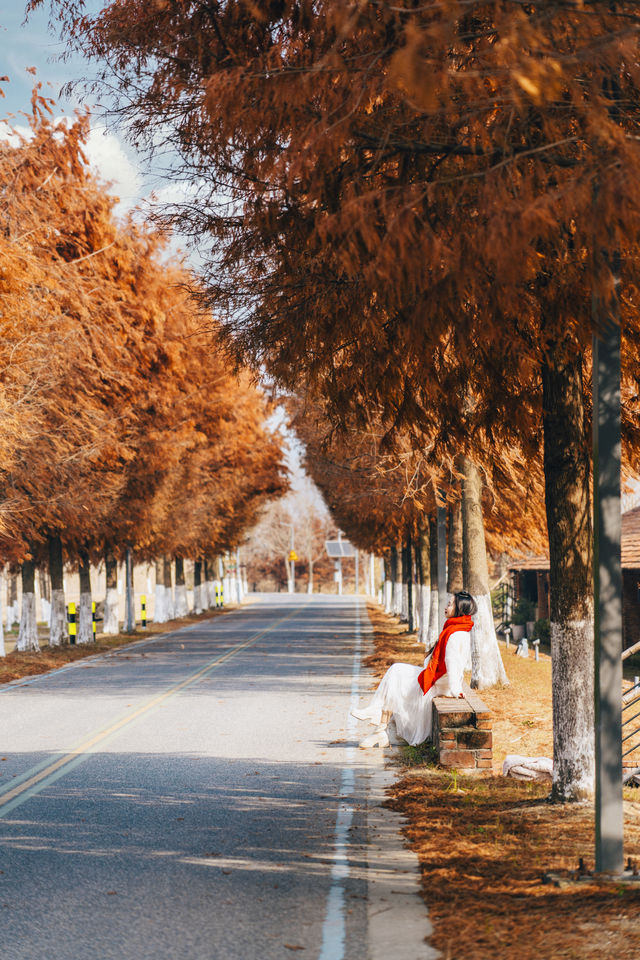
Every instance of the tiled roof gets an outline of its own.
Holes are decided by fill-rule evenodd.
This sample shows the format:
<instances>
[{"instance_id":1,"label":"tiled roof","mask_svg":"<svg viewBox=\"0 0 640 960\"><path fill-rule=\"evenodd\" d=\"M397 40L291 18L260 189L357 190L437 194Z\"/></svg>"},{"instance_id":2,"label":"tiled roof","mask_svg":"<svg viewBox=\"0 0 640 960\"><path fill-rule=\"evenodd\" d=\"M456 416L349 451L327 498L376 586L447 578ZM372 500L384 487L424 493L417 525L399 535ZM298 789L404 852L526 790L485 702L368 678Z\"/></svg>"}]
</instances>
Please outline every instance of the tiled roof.
<instances>
[{"instance_id":1,"label":"tiled roof","mask_svg":"<svg viewBox=\"0 0 640 960\"><path fill-rule=\"evenodd\" d=\"M539 556L515 561L509 565L509 569L521 571L534 570L544 570L548 571L550 567L550 562L548 557Z\"/></svg>"},{"instance_id":2,"label":"tiled roof","mask_svg":"<svg viewBox=\"0 0 640 960\"><path fill-rule=\"evenodd\" d=\"M640 506L622 514L621 555L622 567L628 569L640 569ZM534 570L549 571L549 559L546 555L513 561L508 569L520 571Z\"/></svg>"}]
</instances>

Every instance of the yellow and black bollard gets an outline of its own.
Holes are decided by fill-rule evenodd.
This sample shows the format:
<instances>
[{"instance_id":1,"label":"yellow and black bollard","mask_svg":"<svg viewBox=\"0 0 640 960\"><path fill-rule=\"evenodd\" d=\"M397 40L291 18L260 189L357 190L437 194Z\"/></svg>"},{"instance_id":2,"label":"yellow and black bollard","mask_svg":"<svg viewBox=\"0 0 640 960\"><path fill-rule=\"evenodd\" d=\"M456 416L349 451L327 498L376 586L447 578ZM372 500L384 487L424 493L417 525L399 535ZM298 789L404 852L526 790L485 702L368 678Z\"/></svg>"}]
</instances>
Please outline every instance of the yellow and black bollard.
<instances>
[{"instance_id":1,"label":"yellow and black bollard","mask_svg":"<svg viewBox=\"0 0 640 960\"><path fill-rule=\"evenodd\" d=\"M147 624L147 616L146 595L141 595L141 624L142 628L146 628Z\"/></svg>"},{"instance_id":2,"label":"yellow and black bollard","mask_svg":"<svg viewBox=\"0 0 640 960\"><path fill-rule=\"evenodd\" d=\"M68 632L69 642L72 646L76 644L77 628L76 607L76 603L69 603L67 606L67 610Z\"/></svg>"},{"instance_id":3,"label":"yellow and black bollard","mask_svg":"<svg viewBox=\"0 0 640 960\"><path fill-rule=\"evenodd\" d=\"M224 583L225 582L221 581L220 588L220 607L224 607Z\"/></svg>"},{"instance_id":4,"label":"yellow and black bollard","mask_svg":"<svg viewBox=\"0 0 640 960\"><path fill-rule=\"evenodd\" d=\"M215 604L216 608L220 606L220 586L219 582L216 581L215 586ZM639 591L639 596L640 594L640 589Z\"/></svg>"},{"instance_id":5,"label":"yellow and black bollard","mask_svg":"<svg viewBox=\"0 0 640 960\"><path fill-rule=\"evenodd\" d=\"M97 627L96 606L96 602L92 600L92 630L93 640L96 641Z\"/></svg>"}]
</instances>

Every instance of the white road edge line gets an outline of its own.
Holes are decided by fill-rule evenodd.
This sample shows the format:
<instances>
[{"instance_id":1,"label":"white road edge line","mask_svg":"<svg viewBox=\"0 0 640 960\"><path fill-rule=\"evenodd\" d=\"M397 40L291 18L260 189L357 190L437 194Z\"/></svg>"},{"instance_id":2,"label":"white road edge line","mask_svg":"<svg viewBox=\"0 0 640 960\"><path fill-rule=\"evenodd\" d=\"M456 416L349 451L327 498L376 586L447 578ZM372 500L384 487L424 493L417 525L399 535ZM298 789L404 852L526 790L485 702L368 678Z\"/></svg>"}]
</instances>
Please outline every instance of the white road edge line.
<instances>
[{"instance_id":1,"label":"white road edge line","mask_svg":"<svg viewBox=\"0 0 640 960\"><path fill-rule=\"evenodd\" d=\"M355 747L349 746L346 750L346 764L342 773L339 804L334 832L334 841L333 864L331 871L331 885L328 896L325 917L323 925L321 950L317 960L344 960L346 941L345 895L344 881L351 875L348 856L348 832L353 820L354 808L352 800L354 792L355 778L354 770L352 765L355 757ZM355 735L355 719L351 714L351 710L357 708L359 697L359 684L362 640L360 621L360 602L356 598L355 645L353 659L351 693L347 726L347 734L351 741Z\"/></svg>"}]
</instances>

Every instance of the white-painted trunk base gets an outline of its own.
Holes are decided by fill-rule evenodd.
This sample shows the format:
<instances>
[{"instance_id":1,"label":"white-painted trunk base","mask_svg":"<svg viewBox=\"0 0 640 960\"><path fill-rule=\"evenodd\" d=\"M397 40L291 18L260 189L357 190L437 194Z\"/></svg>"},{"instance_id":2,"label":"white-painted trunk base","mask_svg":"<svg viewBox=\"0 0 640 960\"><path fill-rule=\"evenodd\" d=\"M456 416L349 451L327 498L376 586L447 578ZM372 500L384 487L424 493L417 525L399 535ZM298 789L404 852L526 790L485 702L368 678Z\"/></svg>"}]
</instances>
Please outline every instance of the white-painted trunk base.
<instances>
[{"instance_id":1,"label":"white-painted trunk base","mask_svg":"<svg viewBox=\"0 0 640 960\"><path fill-rule=\"evenodd\" d=\"M403 583L401 595L402 599L401 616L402 621L408 621L409 615L409 607L408 596L409 592L407 583Z\"/></svg>"},{"instance_id":2,"label":"white-painted trunk base","mask_svg":"<svg viewBox=\"0 0 640 960\"><path fill-rule=\"evenodd\" d=\"M194 586L194 591L193 596L194 600L193 613L197 615L203 612L202 602L201 598L202 588L200 584Z\"/></svg>"},{"instance_id":3,"label":"white-painted trunk base","mask_svg":"<svg viewBox=\"0 0 640 960\"><path fill-rule=\"evenodd\" d=\"M104 608L103 631L105 634L114 635L119 633L119 599L117 587L107 587Z\"/></svg>"},{"instance_id":4,"label":"white-painted trunk base","mask_svg":"<svg viewBox=\"0 0 640 960\"><path fill-rule=\"evenodd\" d=\"M389 580L384 580L384 607L385 613L391 614L392 610L393 597L392 586L392 582Z\"/></svg>"},{"instance_id":5,"label":"white-painted trunk base","mask_svg":"<svg viewBox=\"0 0 640 960\"><path fill-rule=\"evenodd\" d=\"M439 594L437 590L430 590L430 605L428 635L427 649L431 649L438 640L439 634L444 625L438 624L439 612Z\"/></svg>"},{"instance_id":6,"label":"white-painted trunk base","mask_svg":"<svg viewBox=\"0 0 640 960\"><path fill-rule=\"evenodd\" d=\"M594 688L594 659L587 654L593 649L594 624L592 620L566 622L561 624L551 622L552 686L554 754L553 761L553 794L559 800L584 800L593 797L595 785Z\"/></svg>"},{"instance_id":7,"label":"white-painted trunk base","mask_svg":"<svg viewBox=\"0 0 640 960\"><path fill-rule=\"evenodd\" d=\"M154 619L154 623L165 623L169 620L166 599L166 589L164 584L156 583L155 590Z\"/></svg>"},{"instance_id":8,"label":"white-painted trunk base","mask_svg":"<svg viewBox=\"0 0 640 960\"><path fill-rule=\"evenodd\" d=\"M36 597L35 593L26 593L22 595L22 606L18 637L16 645L16 650L23 652L29 651L38 652L40 650L37 632L36 607Z\"/></svg>"},{"instance_id":9,"label":"white-painted trunk base","mask_svg":"<svg viewBox=\"0 0 640 960\"><path fill-rule=\"evenodd\" d=\"M5 657L6 653L5 647L4 632L2 616L2 592L0 588L0 657ZM4 587L4 584L0 585Z\"/></svg>"},{"instance_id":10,"label":"white-painted trunk base","mask_svg":"<svg viewBox=\"0 0 640 960\"><path fill-rule=\"evenodd\" d=\"M47 627L50 627L51 615L51 604L46 598L41 598L41 602L42 620L46 623Z\"/></svg>"},{"instance_id":11,"label":"white-painted trunk base","mask_svg":"<svg viewBox=\"0 0 640 960\"><path fill-rule=\"evenodd\" d=\"M395 581L393 585L393 592L392 611L395 616L400 616L402 612L402 581Z\"/></svg>"},{"instance_id":12,"label":"white-painted trunk base","mask_svg":"<svg viewBox=\"0 0 640 960\"><path fill-rule=\"evenodd\" d=\"M471 688L482 690L497 684L508 685L508 681L502 660L495 631L490 594L485 594L474 597L479 608L474 616L474 625L471 635Z\"/></svg>"},{"instance_id":13,"label":"white-painted trunk base","mask_svg":"<svg viewBox=\"0 0 640 960\"><path fill-rule=\"evenodd\" d=\"M208 609L213 609L216 605L216 581L210 580L206 582L206 604Z\"/></svg>"},{"instance_id":14,"label":"white-painted trunk base","mask_svg":"<svg viewBox=\"0 0 640 960\"><path fill-rule=\"evenodd\" d=\"M20 621L20 612L17 600L16 602L7 605L7 611L6 624L9 631L13 626Z\"/></svg>"},{"instance_id":15,"label":"white-painted trunk base","mask_svg":"<svg viewBox=\"0 0 640 960\"><path fill-rule=\"evenodd\" d=\"M92 627L92 599L91 594L83 593L80 597L78 608L78 623L77 644L83 644L92 643L94 639Z\"/></svg>"},{"instance_id":16,"label":"white-painted trunk base","mask_svg":"<svg viewBox=\"0 0 640 960\"><path fill-rule=\"evenodd\" d=\"M175 599L174 603L175 613L175 617L178 618L186 617L188 614L188 606L186 586L183 583L175 586Z\"/></svg>"},{"instance_id":17,"label":"white-painted trunk base","mask_svg":"<svg viewBox=\"0 0 640 960\"><path fill-rule=\"evenodd\" d=\"M64 590L53 590L52 593L49 638L49 645L53 647L57 647L67 642L68 636L68 629Z\"/></svg>"},{"instance_id":18,"label":"white-painted trunk base","mask_svg":"<svg viewBox=\"0 0 640 960\"><path fill-rule=\"evenodd\" d=\"M430 626L431 604L431 591L429 586L423 585L419 585L417 589L417 608L419 612L419 625L418 642L423 643L426 647L429 643L430 635L429 630Z\"/></svg>"},{"instance_id":19,"label":"white-painted trunk base","mask_svg":"<svg viewBox=\"0 0 640 960\"><path fill-rule=\"evenodd\" d=\"M169 621L175 619L175 612L174 607L173 592L171 588L165 586L164 591L164 601L165 605L166 621Z\"/></svg>"}]
</instances>

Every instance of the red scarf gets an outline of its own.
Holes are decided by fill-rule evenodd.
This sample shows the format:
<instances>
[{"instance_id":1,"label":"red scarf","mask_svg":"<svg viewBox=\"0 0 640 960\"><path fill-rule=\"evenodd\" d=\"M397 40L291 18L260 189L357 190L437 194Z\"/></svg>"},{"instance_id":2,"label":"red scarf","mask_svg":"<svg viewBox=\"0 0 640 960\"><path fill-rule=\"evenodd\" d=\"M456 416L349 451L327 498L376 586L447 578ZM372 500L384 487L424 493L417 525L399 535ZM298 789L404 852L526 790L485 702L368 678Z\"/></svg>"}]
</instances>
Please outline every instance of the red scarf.
<instances>
[{"instance_id":1,"label":"red scarf","mask_svg":"<svg viewBox=\"0 0 640 960\"><path fill-rule=\"evenodd\" d=\"M419 675L417 679L424 695L433 686L438 679L446 674L446 664L445 659L447 643L451 635L458 631L465 631L470 632L473 626L472 616L467 615L447 619L433 651L430 661L423 671Z\"/></svg>"}]
</instances>

